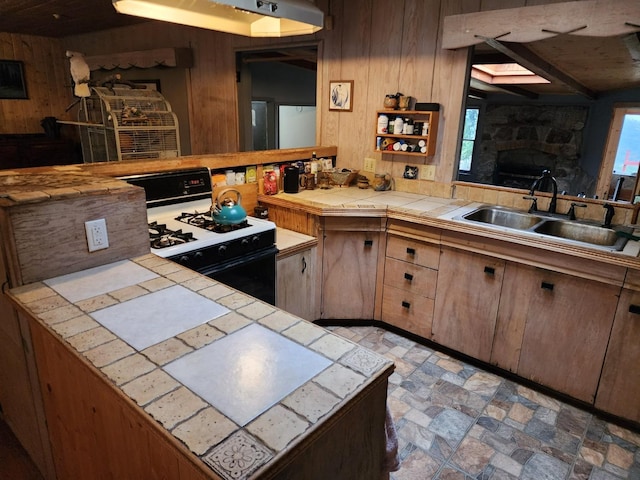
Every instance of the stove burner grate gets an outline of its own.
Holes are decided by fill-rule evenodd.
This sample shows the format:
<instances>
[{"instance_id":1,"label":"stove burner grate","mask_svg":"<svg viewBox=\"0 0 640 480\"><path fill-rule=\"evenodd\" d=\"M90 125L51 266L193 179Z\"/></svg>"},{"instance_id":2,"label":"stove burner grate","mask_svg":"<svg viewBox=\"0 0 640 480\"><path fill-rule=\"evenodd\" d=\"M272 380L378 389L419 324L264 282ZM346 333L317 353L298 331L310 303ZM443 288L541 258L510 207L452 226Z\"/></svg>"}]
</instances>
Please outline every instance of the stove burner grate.
<instances>
[{"instance_id":1,"label":"stove burner grate","mask_svg":"<svg viewBox=\"0 0 640 480\"><path fill-rule=\"evenodd\" d=\"M150 222L148 226L150 238L150 246L157 249L164 248L195 241L196 239L191 232L184 232L180 229L174 231L167 228L165 224L159 224L156 222Z\"/></svg>"},{"instance_id":2,"label":"stove burner grate","mask_svg":"<svg viewBox=\"0 0 640 480\"><path fill-rule=\"evenodd\" d=\"M175 220L195 226L217 233L226 233L251 226L246 219L239 223L228 225L217 223L212 217L210 212L204 213L200 213L196 211L195 213L184 212L179 215Z\"/></svg>"}]
</instances>

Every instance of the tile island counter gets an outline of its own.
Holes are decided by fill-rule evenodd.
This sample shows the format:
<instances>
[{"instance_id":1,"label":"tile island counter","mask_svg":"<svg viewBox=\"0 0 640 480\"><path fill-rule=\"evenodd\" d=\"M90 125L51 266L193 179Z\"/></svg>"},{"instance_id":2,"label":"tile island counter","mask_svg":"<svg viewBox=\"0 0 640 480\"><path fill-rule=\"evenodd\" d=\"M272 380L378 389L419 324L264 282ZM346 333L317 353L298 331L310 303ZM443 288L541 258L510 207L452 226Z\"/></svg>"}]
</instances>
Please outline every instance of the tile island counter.
<instances>
[{"instance_id":1,"label":"tile island counter","mask_svg":"<svg viewBox=\"0 0 640 480\"><path fill-rule=\"evenodd\" d=\"M203 480L208 479L366 479L389 478L384 472L387 381L394 368L392 362L325 329L148 252L148 240L137 242L136 252L146 243L146 252L114 254L101 260L84 252L77 261L65 261L51 270L44 251L38 259L41 268L17 269L45 247L53 261L59 250L71 251L70 245L82 246L84 217L106 216L108 225L115 226L112 252L121 252L119 215L144 217L144 197L139 190L110 179L106 188L74 189L77 178L57 178L58 185L31 186L18 175L5 183L22 186L3 198L5 254L16 253L7 257L11 282L3 288L3 312L15 317L23 330L22 340L35 365L30 378L40 393L46 427L46 439L54 468L44 477L62 479L90 478ZM52 218L57 225L46 238L46 244L24 250L19 234ZM138 239L147 237L146 224L138 222L125 228ZM62 232L70 238L65 243L54 238Z\"/></svg>"},{"instance_id":2,"label":"tile island counter","mask_svg":"<svg viewBox=\"0 0 640 480\"><path fill-rule=\"evenodd\" d=\"M29 319L58 478L334 478L378 478L384 455L384 427L387 378L393 369L390 361L326 330L166 260L150 254L18 287L8 293L21 314Z\"/></svg>"}]
</instances>

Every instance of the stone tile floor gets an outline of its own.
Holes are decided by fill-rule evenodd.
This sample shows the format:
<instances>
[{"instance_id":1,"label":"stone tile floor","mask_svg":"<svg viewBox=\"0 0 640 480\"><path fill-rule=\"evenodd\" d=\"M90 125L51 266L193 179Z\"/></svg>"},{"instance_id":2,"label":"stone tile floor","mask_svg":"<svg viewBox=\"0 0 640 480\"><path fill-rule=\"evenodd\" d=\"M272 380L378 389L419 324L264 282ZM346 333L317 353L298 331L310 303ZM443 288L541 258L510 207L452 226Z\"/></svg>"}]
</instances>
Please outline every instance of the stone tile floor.
<instances>
[{"instance_id":1,"label":"stone tile floor","mask_svg":"<svg viewBox=\"0 0 640 480\"><path fill-rule=\"evenodd\" d=\"M392 480L513 480L599 480L640 479L640 434L602 420L590 413L460 361L398 335L375 327L329 327L332 331L390 358L395 362L396 370L390 378L388 401L398 433L401 468L390 475Z\"/></svg>"}]
</instances>

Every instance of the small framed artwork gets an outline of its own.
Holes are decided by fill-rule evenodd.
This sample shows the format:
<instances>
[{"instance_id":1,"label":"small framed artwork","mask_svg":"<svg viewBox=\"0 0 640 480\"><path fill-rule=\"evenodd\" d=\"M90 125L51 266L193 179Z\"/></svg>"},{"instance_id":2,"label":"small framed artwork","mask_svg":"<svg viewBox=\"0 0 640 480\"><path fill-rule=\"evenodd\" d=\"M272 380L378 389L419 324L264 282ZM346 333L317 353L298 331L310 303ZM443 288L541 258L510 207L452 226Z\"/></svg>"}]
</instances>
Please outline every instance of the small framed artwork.
<instances>
[{"instance_id":1,"label":"small framed artwork","mask_svg":"<svg viewBox=\"0 0 640 480\"><path fill-rule=\"evenodd\" d=\"M10 60L0 60L0 99L28 99L24 74L23 62Z\"/></svg>"},{"instance_id":2,"label":"small framed artwork","mask_svg":"<svg viewBox=\"0 0 640 480\"><path fill-rule=\"evenodd\" d=\"M353 105L352 101L353 99L353 85L355 83L351 80L339 80L335 81L330 81L329 90L330 95L329 102L329 111L352 111Z\"/></svg>"}]
</instances>

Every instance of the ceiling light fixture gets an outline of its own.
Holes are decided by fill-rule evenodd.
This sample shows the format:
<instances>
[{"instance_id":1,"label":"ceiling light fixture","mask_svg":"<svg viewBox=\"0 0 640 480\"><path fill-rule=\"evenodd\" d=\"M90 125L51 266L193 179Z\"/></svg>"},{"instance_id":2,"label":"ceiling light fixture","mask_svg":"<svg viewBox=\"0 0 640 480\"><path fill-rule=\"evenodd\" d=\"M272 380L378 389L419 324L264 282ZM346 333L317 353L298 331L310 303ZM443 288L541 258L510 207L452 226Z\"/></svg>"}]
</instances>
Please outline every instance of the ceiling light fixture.
<instances>
[{"instance_id":1,"label":"ceiling light fixture","mask_svg":"<svg viewBox=\"0 0 640 480\"><path fill-rule=\"evenodd\" d=\"M324 22L324 13L308 0L162 0L112 0L115 9L120 13L230 33L253 37L279 37L312 34L322 29Z\"/></svg>"}]
</instances>

